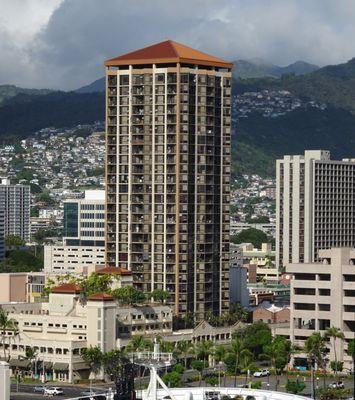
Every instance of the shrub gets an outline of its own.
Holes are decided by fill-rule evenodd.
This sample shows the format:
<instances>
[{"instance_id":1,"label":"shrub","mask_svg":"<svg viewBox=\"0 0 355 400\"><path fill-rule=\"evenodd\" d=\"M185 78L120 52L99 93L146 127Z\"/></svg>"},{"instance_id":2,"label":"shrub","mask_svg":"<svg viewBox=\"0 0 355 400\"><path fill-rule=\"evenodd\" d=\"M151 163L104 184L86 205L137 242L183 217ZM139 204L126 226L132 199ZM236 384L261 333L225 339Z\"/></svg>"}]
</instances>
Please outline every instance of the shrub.
<instances>
[{"instance_id":1,"label":"shrub","mask_svg":"<svg viewBox=\"0 0 355 400\"><path fill-rule=\"evenodd\" d=\"M261 381L257 381L255 382L251 382L250 387L253 389L261 389L262 385L262 382Z\"/></svg>"},{"instance_id":2,"label":"shrub","mask_svg":"<svg viewBox=\"0 0 355 400\"><path fill-rule=\"evenodd\" d=\"M295 394L299 393L303 391L306 385L305 384L303 381L292 380L288 380L286 384L286 388L287 392Z\"/></svg>"},{"instance_id":3,"label":"shrub","mask_svg":"<svg viewBox=\"0 0 355 400\"><path fill-rule=\"evenodd\" d=\"M179 374L183 374L184 370L184 368L182 364L179 363L177 364L173 367L173 371L179 373Z\"/></svg>"},{"instance_id":4,"label":"shrub","mask_svg":"<svg viewBox=\"0 0 355 400\"><path fill-rule=\"evenodd\" d=\"M204 380L206 384L213 386L219 385L218 384L218 377L216 376L207 376Z\"/></svg>"}]
</instances>

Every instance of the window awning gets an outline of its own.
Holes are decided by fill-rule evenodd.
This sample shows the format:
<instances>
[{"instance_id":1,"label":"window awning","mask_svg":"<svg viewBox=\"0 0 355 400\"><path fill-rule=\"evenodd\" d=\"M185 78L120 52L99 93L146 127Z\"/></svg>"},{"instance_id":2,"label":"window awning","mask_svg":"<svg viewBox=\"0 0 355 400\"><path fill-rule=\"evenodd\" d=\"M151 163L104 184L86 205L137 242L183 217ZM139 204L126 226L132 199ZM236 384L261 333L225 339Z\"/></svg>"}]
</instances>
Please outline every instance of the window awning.
<instances>
[{"instance_id":1,"label":"window awning","mask_svg":"<svg viewBox=\"0 0 355 400\"><path fill-rule=\"evenodd\" d=\"M54 363L53 368L54 370L61 371L67 371L69 369L69 365L68 363L64 363L56 362L58 363Z\"/></svg>"},{"instance_id":2,"label":"window awning","mask_svg":"<svg viewBox=\"0 0 355 400\"><path fill-rule=\"evenodd\" d=\"M53 365L53 363L49 361L44 361L44 363L39 361L37 366L40 371L43 367L43 363L44 364L44 368L47 370L48 370L52 369Z\"/></svg>"},{"instance_id":3,"label":"window awning","mask_svg":"<svg viewBox=\"0 0 355 400\"><path fill-rule=\"evenodd\" d=\"M73 368L74 371L76 371L90 369L90 365L86 364L88 363L82 362L76 362L78 363L74 363Z\"/></svg>"},{"instance_id":4,"label":"window awning","mask_svg":"<svg viewBox=\"0 0 355 400\"><path fill-rule=\"evenodd\" d=\"M11 367L29 368L31 364L32 363L28 360L10 359L9 363Z\"/></svg>"}]
</instances>

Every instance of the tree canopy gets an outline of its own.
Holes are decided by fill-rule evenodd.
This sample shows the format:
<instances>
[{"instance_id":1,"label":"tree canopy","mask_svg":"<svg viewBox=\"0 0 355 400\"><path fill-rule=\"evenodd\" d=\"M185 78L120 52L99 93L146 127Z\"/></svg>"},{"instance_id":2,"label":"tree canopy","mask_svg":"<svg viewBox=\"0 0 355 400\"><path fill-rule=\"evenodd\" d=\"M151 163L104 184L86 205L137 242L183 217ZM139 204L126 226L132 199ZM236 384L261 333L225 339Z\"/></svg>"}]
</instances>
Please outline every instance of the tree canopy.
<instances>
[{"instance_id":1,"label":"tree canopy","mask_svg":"<svg viewBox=\"0 0 355 400\"><path fill-rule=\"evenodd\" d=\"M249 228L249 229L244 230L239 233L236 235L231 236L231 242L234 243L238 244L243 243L251 243L257 248L261 248L262 243L268 242L268 238L266 234L263 232L257 229L253 228Z\"/></svg>"}]
</instances>

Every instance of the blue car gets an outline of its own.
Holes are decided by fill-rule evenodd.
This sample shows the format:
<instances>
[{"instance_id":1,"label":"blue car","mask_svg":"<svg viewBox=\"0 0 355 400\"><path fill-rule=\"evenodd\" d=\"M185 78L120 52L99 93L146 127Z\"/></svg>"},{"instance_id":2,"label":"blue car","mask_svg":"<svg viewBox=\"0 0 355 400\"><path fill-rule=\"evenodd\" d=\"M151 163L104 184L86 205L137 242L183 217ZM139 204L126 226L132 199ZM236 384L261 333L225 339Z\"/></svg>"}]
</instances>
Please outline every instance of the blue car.
<instances>
[{"instance_id":1,"label":"blue car","mask_svg":"<svg viewBox=\"0 0 355 400\"><path fill-rule=\"evenodd\" d=\"M43 386L35 386L33 391L36 393L44 393L45 387Z\"/></svg>"}]
</instances>

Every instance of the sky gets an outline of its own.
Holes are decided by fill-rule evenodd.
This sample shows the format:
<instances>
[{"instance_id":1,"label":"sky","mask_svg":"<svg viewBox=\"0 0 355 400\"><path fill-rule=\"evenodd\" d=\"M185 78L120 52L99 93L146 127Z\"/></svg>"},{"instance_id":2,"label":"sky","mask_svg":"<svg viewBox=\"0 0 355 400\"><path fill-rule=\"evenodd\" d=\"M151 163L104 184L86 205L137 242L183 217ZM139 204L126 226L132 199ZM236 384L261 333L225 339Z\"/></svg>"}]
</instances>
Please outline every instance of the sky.
<instances>
[{"instance_id":1,"label":"sky","mask_svg":"<svg viewBox=\"0 0 355 400\"><path fill-rule=\"evenodd\" d=\"M355 56L355 0L0 0L0 84L14 84L21 87L48 88L71 90L83 86L104 75L103 60L167 39L171 39L231 61L238 59L260 59L280 65L286 65L298 60L304 60L321 66L345 62Z\"/></svg>"}]
</instances>

